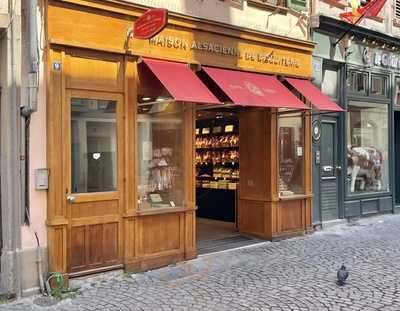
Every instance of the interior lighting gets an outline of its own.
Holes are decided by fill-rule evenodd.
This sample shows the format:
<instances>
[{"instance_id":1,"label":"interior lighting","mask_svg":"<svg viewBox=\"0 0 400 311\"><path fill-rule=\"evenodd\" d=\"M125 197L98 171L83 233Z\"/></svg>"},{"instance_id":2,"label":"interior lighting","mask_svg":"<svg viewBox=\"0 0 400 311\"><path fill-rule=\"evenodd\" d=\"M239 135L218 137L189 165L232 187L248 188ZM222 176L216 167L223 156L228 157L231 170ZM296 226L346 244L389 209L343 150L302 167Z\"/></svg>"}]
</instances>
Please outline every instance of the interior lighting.
<instances>
[{"instance_id":1,"label":"interior lighting","mask_svg":"<svg viewBox=\"0 0 400 311\"><path fill-rule=\"evenodd\" d=\"M159 97L155 100L158 102L167 100L168 99L163 97Z\"/></svg>"}]
</instances>

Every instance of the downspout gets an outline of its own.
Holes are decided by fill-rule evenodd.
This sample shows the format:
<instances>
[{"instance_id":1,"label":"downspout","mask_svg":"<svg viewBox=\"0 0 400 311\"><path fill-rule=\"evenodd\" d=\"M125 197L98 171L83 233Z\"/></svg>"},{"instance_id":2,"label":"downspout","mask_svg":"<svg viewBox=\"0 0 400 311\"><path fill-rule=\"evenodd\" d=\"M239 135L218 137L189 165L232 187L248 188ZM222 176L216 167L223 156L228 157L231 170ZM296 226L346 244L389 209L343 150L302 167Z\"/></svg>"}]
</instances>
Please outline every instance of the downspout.
<instances>
[{"instance_id":1,"label":"downspout","mask_svg":"<svg viewBox=\"0 0 400 311\"><path fill-rule=\"evenodd\" d=\"M17 11L17 8L21 5L15 1L12 4L10 0L9 5L9 11L11 14L10 33L11 33L10 41L10 45L9 49L6 53L11 53L11 81L12 85L11 94L11 105L16 105L18 102L18 93L17 84L19 79L17 66L19 59L17 59L18 55L17 51L17 45L16 41L20 39L21 33L20 22L20 18L16 18L17 15L20 15L20 11ZM20 297L22 292L21 277L21 241L20 226L14 228L15 239L13 244L13 248L15 252L15 263L14 270L15 268L14 276L15 282L14 284L16 292L17 297ZM16 226L19 216L18 210L12 218L12 223ZM13 121L11 125L13 129L17 131L18 127L17 122ZM13 150L16 154L17 155L18 150ZM16 186L13 181L12 188ZM14 189L14 193L16 193L18 189ZM12 114L14 111L12 108Z\"/></svg>"},{"instance_id":2,"label":"downspout","mask_svg":"<svg viewBox=\"0 0 400 311\"><path fill-rule=\"evenodd\" d=\"M29 117L32 113L37 111L38 86L39 68L39 49L38 40L37 10L38 4L37 0L30 0L28 8L29 46L30 71L28 75L28 105L22 107L22 116Z\"/></svg>"},{"instance_id":3,"label":"downspout","mask_svg":"<svg viewBox=\"0 0 400 311\"><path fill-rule=\"evenodd\" d=\"M30 206L29 187L29 170L30 130L30 118L32 113L37 111L39 75L39 62L38 27L37 12L38 4L37 0L30 0L28 3L28 33L29 55L29 63L30 67L28 75L28 102L25 106L21 107L21 135L21 158L25 163L20 168L25 171L21 178L22 190L22 202L25 209L25 222L30 226L34 233L37 244L37 270L41 294L45 292L43 275L41 245L38 235L35 229L31 225L29 204Z\"/></svg>"}]
</instances>

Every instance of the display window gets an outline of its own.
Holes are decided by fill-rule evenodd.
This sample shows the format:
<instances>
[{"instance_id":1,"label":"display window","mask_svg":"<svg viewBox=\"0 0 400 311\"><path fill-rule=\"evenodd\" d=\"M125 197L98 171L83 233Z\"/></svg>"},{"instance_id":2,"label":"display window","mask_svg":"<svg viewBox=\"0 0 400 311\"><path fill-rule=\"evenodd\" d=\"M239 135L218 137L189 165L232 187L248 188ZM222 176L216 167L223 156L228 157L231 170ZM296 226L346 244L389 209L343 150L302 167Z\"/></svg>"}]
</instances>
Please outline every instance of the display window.
<instances>
[{"instance_id":1,"label":"display window","mask_svg":"<svg viewBox=\"0 0 400 311\"><path fill-rule=\"evenodd\" d=\"M299 113L287 113L279 116L278 123L279 147L279 194L281 197L304 194L304 133L303 116Z\"/></svg>"},{"instance_id":2,"label":"display window","mask_svg":"<svg viewBox=\"0 0 400 311\"><path fill-rule=\"evenodd\" d=\"M184 187L183 160L184 146L183 137L184 119L183 104L171 101L165 102L139 103L138 108L138 184L138 196L139 208L143 209L156 208L167 208L182 207L184 204Z\"/></svg>"},{"instance_id":3,"label":"display window","mask_svg":"<svg viewBox=\"0 0 400 311\"><path fill-rule=\"evenodd\" d=\"M389 156L388 144L389 140L388 119L388 104L382 104L358 102L351 101L348 106L347 129L347 186L348 194L358 194L389 191Z\"/></svg>"}]
</instances>

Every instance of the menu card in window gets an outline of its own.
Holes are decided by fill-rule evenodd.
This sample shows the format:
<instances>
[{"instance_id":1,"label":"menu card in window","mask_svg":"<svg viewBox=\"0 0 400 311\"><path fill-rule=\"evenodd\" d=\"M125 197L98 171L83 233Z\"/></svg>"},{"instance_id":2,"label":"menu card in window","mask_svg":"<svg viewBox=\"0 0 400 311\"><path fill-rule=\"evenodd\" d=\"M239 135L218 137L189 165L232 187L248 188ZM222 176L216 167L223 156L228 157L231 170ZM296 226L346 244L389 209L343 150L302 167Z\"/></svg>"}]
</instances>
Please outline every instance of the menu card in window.
<instances>
[{"instance_id":1,"label":"menu card in window","mask_svg":"<svg viewBox=\"0 0 400 311\"><path fill-rule=\"evenodd\" d=\"M234 125L226 125L225 128L225 133L228 133L233 132L234 128Z\"/></svg>"},{"instance_id":2,"label":"menu card in window","mask_svg":"<svg viewBox=\"0 0 400 311\"><path fill-rule=\"evenodd\" d=\"M152 152L153 154L152 147L152 142L150 141L143 141L142 146L142 158L144 161L148 161L152 160Z\"/></svg>"},{"instance_id":3,"label":"menu card in window","mask_svg":"<svg viewBox=\"0 0 400 311\"><path fill-rule=\"evenodd\" d=\"M203 128L202 130L202 134L209 134L210 132L210 128Z\"/></svg>"},{"instance_id":4,"label":"menu card in window","mask_svg":"<svg viewBox=\"0 0 400 311\"><path fill-rule=\"evenodd\" d=\"M162 202L162 198L161 198L160 194L156 193L152 194L149 194L150 201L153 203L158 203Z\"/></svg>"},{"instance_id":5,"label":"menu card in window","mask_svg":"<svg viewBox=\"0 0 400 311\"><path fill-rule=\"evenodd\" d=\"M217 134L222 132L222 127L220 126L215 126L217 127L213 127L213 131L212 132L213 134Z\"/></svg>"}]
</instances>

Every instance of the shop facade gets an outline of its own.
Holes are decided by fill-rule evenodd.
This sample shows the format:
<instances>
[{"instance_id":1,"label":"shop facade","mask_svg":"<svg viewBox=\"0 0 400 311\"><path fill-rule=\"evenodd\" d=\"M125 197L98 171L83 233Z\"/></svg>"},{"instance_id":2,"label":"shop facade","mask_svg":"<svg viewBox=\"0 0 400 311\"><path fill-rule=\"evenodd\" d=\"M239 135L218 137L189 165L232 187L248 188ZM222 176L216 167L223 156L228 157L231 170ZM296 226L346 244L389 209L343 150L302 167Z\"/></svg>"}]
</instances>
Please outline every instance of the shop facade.
<instances>
[{"instance_id":1,"label":"shop facade","mask_svg":"<svg viewBox=\"0 0 400 311\"><path fill-rule=\"evenodd\" d=\"M72 276L118 268L134 271L144 270L196 257L196 176L195 166L196 110L199 105L236 105L242 107L239 114L241 130L239 134L240 162L240 176L238 196L238 231L270 240L306 233L312 229L311 123L310 103L307 99L311 84L313 43L266 34L171 13L167 27L150 40L133 39L130 35L134 21L146 11L144 7L127 4L99 4L95 1L49 1L47 9L47 147L49 181L47 219L49 270L67 273Z\"/></svg>"},{"instance_id":2,"label":"shop facade","mask_svg":"<svg viewBox=\"0 0 400 311\"><path fill-rule=\"evenodd\" d=\"M322 91L338 103L347 112L339 114L326 114L315 116L313 124L321 126L321 139L313 141L313 158L314 198L313 223L318 226L327 221L396 211L395 202L397 196L396 187L396 164L395 149L396 125L395 121L398 86L399 58L397 39L379 32L357 26L353 26L346 36L337 45L338 38L350 28L348 24L332 17L320 16L317 25L313 30L313 39L317 44L314 54L314 76Z\"/></svg>"}]
</instances>

